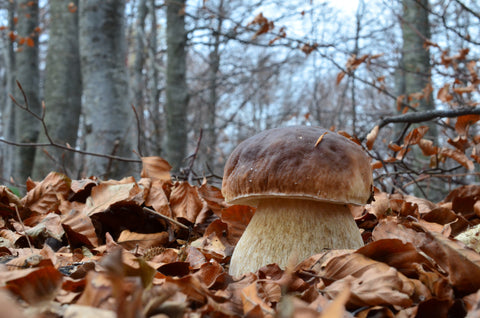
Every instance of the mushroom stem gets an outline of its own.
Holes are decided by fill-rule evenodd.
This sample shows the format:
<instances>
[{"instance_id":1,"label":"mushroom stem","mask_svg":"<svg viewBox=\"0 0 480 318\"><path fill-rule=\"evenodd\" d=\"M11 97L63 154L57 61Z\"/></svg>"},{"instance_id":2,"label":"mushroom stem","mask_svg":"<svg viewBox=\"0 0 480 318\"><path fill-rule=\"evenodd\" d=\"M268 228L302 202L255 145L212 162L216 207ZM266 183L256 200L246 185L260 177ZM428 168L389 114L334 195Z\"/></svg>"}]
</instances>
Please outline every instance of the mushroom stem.
<instances>
[{"instance_id":1,"label":"mushroom stem","mask_svg":"<svg viewBox=\"0 0 480 318\"><path fill-rule=\"evenodd\" d=\"M319 253L324 249L356 249L363 246L363 240L348 207L343 204L335 204L312 200L296 199L271 198L260 200L255 213L245 231L236 246L231 260L229 272L232 276L236 277L249 272L255 272L261 267L267 264L276 263L284 269L291 259L299 262L310 256Z\"/></svg>"}]
</instances>

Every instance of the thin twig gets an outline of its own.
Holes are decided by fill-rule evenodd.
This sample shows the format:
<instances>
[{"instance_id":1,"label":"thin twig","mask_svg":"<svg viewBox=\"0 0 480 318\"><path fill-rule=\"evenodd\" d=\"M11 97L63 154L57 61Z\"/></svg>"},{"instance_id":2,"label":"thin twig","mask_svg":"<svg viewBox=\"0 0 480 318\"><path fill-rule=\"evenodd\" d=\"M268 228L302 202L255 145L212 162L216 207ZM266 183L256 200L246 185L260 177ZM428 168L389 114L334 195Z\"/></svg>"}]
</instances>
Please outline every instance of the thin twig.
<instances>
[{"instance_id":1,"label":"thin twig","mask_svg":"<svg viewBox=\"0 0 480 318\"><path fill-rule=\"evenodd\" d=\"M140 119L137 111L135 106L132 103L131 106L135 116L137 127L137 143L138 153L140 157L143 157L142 145L141 136L141 132Z\"/></svg>"},{"instance_id":2,"label":"thin twig","mask_svg":"<svg viewBox=\"0 0 480 318\"><path fill-rule=\"evenodd\" d=\"M111 155L102 154L90 152L72 148L68 145L64 145L54 142L49 133L45 121L44 121L46 110L45 104L42 101L42 113L40 116L34 112L29 108L28 102L24 91L20 83L17 80L17 85L21 92L24 97L25 104L23 105L18 102L12 95L9 95L15 105L21 109L27 112L42 124L43 130L48 141L48 143L23 143L6 140L0 137L0 142L10 145L20 147L53 147L72 152L78 153L84 155L106 158L112 160L127 162L137 163L141 163L141 160L138 159L128 158Z\"/></svg>"},{"instance_id":3,"label":"thin twig","mask_svg":"<svg viewBox=\"0 0 480 318\"><path fill-rule=\"evenodd\" d=\"M33 248L28 235L26 232L25 226L22 220L18 210L18 208L15 204L15 209L17 217L22 227L22 229L27 240L28 245L31 250L32 254L34 253Z\"/></svg>"},{"instance_id":4,"label":"thin twig","mask_svg":"<svg viewBox=\"0 0 480 318\"><path fill-rule=\"evenodd\" d=\"M190 227L187 226L169 217L159 213L156 211L147 207L143 207L143 210L150 213L153 213L154 215L164 219L182 228L190 231L191 230Z\"/></svg>"}]
</instances>

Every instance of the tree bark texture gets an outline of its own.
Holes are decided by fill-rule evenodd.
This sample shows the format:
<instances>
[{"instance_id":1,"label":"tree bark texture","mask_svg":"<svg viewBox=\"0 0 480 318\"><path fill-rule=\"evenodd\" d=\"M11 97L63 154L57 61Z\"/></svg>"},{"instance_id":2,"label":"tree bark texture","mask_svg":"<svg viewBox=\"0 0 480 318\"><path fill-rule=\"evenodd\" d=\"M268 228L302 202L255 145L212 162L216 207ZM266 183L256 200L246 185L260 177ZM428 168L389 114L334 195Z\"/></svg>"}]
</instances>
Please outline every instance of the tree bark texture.
<instances>
[{"instance_id":1,"label":"tree bark texture","mask_svg":"<svg viewBox=\"0 0 480 318\"><path fill-rule=\"evenodd\" d=\"M134 28L135 44L134 57L132 71L132 80L133 105L136 107L138 119L140 127L145 127L145 119L144 115L145 109L144 94L145 88L145 84L143 72L145 63L146 52L145 47L146 40L145 31L145 21L148 11L147 4L147 0L139 0L137 7L137 13L136 22ZM138 147L140 155L146 156L145 150L145 136L141 133L138 139L139 143Z\"/></svg>"},{"instance_id":2,"label":"tree bark texture","mask_svg":"<svg viewBox=\"0 0 480 318\"><path fill-rule=\"evenodd\" d=\"M5 63L6 67L5 90L6 91L4 103L1 108L2 116L2 126L4 130L3 132L6 139L13 141L15 138L15 112L13 102L8 95L13 94L16 88L15 81L15 57L13 41L8 38L5 47ZM3 183L7 183L10 176L13 176L14 160L14 150L16 149L11 146L1 147L0 155L2 158ZM8 11L8 24L11 32L15 31L15 2L9 2Z\"/></svg>"},{"instance_id":3,"label":"tree bark texture","mask_svg":"<svg viewBox=\"0 0 480 318\"><path fill-rule=\"evenodd\" d=\"M186 46L187 38L185 28L185 6L186 0L172 0L167 2L167 54L166 85L166 102L165 106L166 120L166 147L165 145L166 158L172 166L174 170L178 171L185 164L184 160L186 156L187 138L187 127L186 122L189 97L186 79Z\"/></svg>"},{"instance_id":4,"label":"tree bark texture","mask_svg":"<svg viewBox=\"0 0 480 318\"><path fill-rule=\"evenodd\" d=\"M128 157L132 157L133 113L129 104L129 92L126 62L126 44L124 11L125 7L125 0L79 0L79 37L83 92L83 106L85 121L85 130L86 150L95 153ZM123 162L115 161L100 157L87 156L85 166L85 174L103 177L118 178L132 174L132 167Z\"/></svg>"},{"instance_id":5,"label":"tree bark texture","mask_svg":"<svg viewBox=\"0 0 480 318\"><path fill-rule=\"evenodd\" d=\"M408 98L411 93L422 92L431 81L431 72L430 55L429 50L424 48L424 41L431 38L430 29L428 8L429 4L429 0L402 0L403 7L402 20L402 36L403 40L402 57L400 64L403 68L403 78L396 82L400 87L396 90L401 92L405 97L405 102L413 106L419 111L433 111L435 107L432 94L420 99L412 98ZM439 201L443 196L442 191L433 187L427 182L418 182L414 190L415 196L424 197L433 201ZM412 167L417 170L421 170L429 167L429 160L422 155L421 151L416 149L413 153L413 160ZM426 137L435 141L438 135L437 129L434 123L426 122L429 128Z\"/></svg>"},{"instance_id":6,"label":"tree bark texture","mask_svg":"<svg viewBox=\"0 0 480 318\"><path fill-rule=\"evenodd\" d=\"M41 107L39 96L39 69L38 46L38 26L39 22L38 11L38 1L24 0L17 1L17 13L18 17L17 28L17 40L24 43L17 47L15 76L17 81L21 84L27 100L29 109L39 115ZM21 143L34 143L37 141L39 129L39 122L29 113L17 107L14 107L15 117L15 141ZM13 176L17 183L23 184L26 180L31 175L36 149L35 147L18 147L15 152ZM18 87L14 87L14 96L19 103L24 104L24 98Z\"/></svg>"},{"instance_id":7,"label":"tree bark texture","mask_svg":"<svg viewBox=\"0 0 480 318\"><path fill-rule=\"evenodd\" d=\"M403 41L402 58L401 65L403 68L403 84L400 80L400 84L402 92L406 97L412 93L421 92L431 81L431 72L430 55L429 50L424 48L425 40L431 38L429 20L429 14L427 10L429 5L428 0L403 0L402 33ZM431 95L426 98L417 100L415 99L408 102L411 104L418 103L417 110L422 111L434 109L433 97ZM435 126L431 125L429 135L434 138L437 135Z\"/></svg>"},{"instance_id":8,"label":"tree bark texture","mask_svg":"<svg viewBox=\"0 0 480 318\"><path fill-rule=\"evenodd\" d=\"M46 112L45 121L50 136L54 142L63 145L67 143L75 148L77 138L81 107L81 80L80 61L78 43L78 10L72 10L78 6L78 0L67 2L60 0L50 0L50 25L48 49L46 64L45 87L45 98ZM33 176L38 179L45 177L52 170L58 171L70 174L74 166L73 153L51 147L47 149L49 157L42 151L37 151ZM44 143L48 142L46 135L41 131L38 142ZM69 11L69 2L74 6Z\"/></svg>"},{"instance_id":9,"label":"tree bark texture","mask_svg":"<svg viewBox=\"0 0 480 318\"><path fill-rule=\"evenodd\" d=\"M216 118L218 98L217 89L218 91L218 74L220 66L220 36L223 26L223 0L220 0L218 6L219 16L216 21L217 24L215 30L212 31L212 39L211 50L209 54L209 67L207 73L208 88L205 109L201 115L201 126L203 130L201 145L201 149L199 159L202 169L210 168L215 174L215 167L220 164L217 161L217 154L216 147L217 141Z\"/></svg>"}]
</instances>

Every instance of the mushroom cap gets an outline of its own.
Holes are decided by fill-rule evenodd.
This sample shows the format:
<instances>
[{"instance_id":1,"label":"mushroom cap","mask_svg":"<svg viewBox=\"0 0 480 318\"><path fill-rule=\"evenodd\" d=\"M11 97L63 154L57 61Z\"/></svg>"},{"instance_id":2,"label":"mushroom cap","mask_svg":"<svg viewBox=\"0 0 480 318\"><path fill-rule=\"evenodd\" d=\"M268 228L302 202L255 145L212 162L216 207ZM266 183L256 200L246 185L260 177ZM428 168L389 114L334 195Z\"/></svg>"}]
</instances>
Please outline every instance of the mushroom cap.
<instances>
[{"instance_id":1,"label":"mushroom cap","mask_svg":"<svg viewBox=\"0 0 480 318\"><path fill-rule=\"evenodd\" d=\"M277 128L264 131L245 140L236 147L226 162L222 186L222 192L227 203L256 206L259 200L266 198L293 198L314 200L340 204L346 203L360 205L368 203L372 199L373 183L372 170L369 157L358 144L336 133L319 127L301 126L292 126L283 128Z\"/></svg>"}]
</instances>

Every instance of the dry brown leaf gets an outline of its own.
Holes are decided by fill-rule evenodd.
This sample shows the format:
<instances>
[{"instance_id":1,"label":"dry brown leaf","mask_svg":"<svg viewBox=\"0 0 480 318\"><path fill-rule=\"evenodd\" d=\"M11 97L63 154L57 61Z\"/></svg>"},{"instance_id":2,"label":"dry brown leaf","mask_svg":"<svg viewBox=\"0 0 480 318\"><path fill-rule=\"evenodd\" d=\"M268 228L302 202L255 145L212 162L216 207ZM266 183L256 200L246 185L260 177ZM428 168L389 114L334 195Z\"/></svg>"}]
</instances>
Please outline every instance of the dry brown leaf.
<instances>
[{"instance_id":1,"label":"dry brown leaf","mask_svg":"<svg viewBox=\"0 0 480 318\"><path fill-rule=\"evenodd\" d=\"M149 191L148 195L145 199L145 205L150 206L156 211L161 214L169 217L173 217L168 200L168 197L165 188L171 183L158 180L153 181Z\"/></svg>"},{"instance_id":2,"label":"dry brown leaf","mask_svg":"<svg viewBox=\"0 0 480 318\"><path fill-rule=\"evenodd\" d=\"M355 266L356 269L350 268L352 273L337 279L324 289L325 293L333 299L339 296L343 290L350 288L351 292L349 299L347 303L347 307L359 308L365 306L372 306L391 305L405 307L411 306L413 302L411 298L415 290L414 285L410 280L391 267L382 263L371 261L374 263L368 264L361 264L364 266ZM350 267L351 265L347 263L337 264L338 260L334 259L327 264L328 268L330 263L335 264L329 266L345 266ZM361 255L359 254L349 254L351 255ZM356 260L360 260L355 256ZM362 259L361 263L365 262ZM343 270L344 274L347 271Z\"/></svg>"},{"instance_id":3,"label":"dry brown leaf","mask_svg":"<svg viewBox=\"0 0 480 318\"><path fill-rule=\"evenodd\" d=\"M222 211L221 220L228 225L228 236L229 240L232 244L236 244L240 238L246 228L252 217L254 213L255 209L249 206L233 205Z\"/></svg>"},{"instance_id":4,"label":"dry brown leaf","mask_svg":"<svg viewBox=\"0 0 480 318\"><path fill-rule=\"evenodd\" d=\"M434 146L433 147L433 143L431 140L423 139L422 137L418 143L418 145L421 150L423 154L423 155L428 156L434 155L438 153L438 147Z\"/></svg>"},{"instance_id":5,"label":"dry brown leaf","mask_svg":"<svg viewBox=\"0 0 480 318\"><path fill-rule=\"evenodd\" d=\"M162 158L153 156L151 157L141 157L142 162L142 166L141 177L144 178L149 178L153 180L170 181L171 179L170 171L172 168L168 162Z\"/></svg>"},{"instance_id":6,"label":"dry brown leaf","mask_svg":"<svg viewBox=\"0 0 480 318\"><path fill-rule=\"evenodd\" d=\"M19 197L16 196L8 187L4 186L0 186L0 216L15 216L16 218L16 212L15 208L16 206L19 211L23 211L23 205Z\"/></svg>"},{"instance_id":7,"label":"dry brown leaf","mask_svg":"<svg viewBox=\"0 0 480 318\"><path fill-rule=\"evenodd\" d=\"M8 292L4 290L0 290L0 308L3 308L4 313L8 315L8 318L23 318L27 317L24 315L23 311L19 304L15 301L11 294L8 294Z\"/></svg>"},{"instance_id":8,"label":"dry brown leaf","mask_svg":"<svg viewBox=\"0 0 480 318\"><path fill-rule=\"evenodd\" d=\"M427 237L423 244L419 246L421 250L433 259L448 275L449 282L459 291L463 293L470 293L474 292L480 288L480 255L473 250L464 248L459 242L446 238L439 234L433 233L426 233Z\"/></svg>"},{"instance_id":9,"label":"dry brown leaf","mask_svg":"<svg viewBox=\"0 0 480 318\"><path fill-rule=\"evenodd\" d=\"M15 271L15 275L10 274L12 276L4 281L6 289L20 297L29 304L36 304L47 301L53 300L62 284L62 274L56 269L52 265L35 268L23 269Z\"/></svg>"},{"instance_id":10,"label":"dry brown leaf","mask_svg":"<svg viewBox=\"0 0 480 318\"><path fill-rule=\"evenodd\" d=\"M410 228L405 226L397 217L387 217L387 218L380 220L377 225L374 229L372 233L372 237L375 241L383 239L398 239L405 243L410 242L415 246L419 246L425 242L426 238L425 233L419 232Z\"/></svg>"},{"instance_id":11,"label":"dry brown leaf","mask_svg":"<svg viewBox=\"0 0 480 318\"><path fill-rule=\"evenodd\" d=\"M34 239L39 238L42 240L44 240L49 237L61 241L64 234L64 229L62 228L60 215L53 213L46 214L47 215L33 218L40 218L40 220L36 220L35 224L29 224L29 221L31 218L24 221L24 224L32 226L27 231L26 229L25 234ZM19 233L23 230L18 229Z\"/></svg>"},{"instance_id":12,"label":"dry brown leaf","mask_svg":"<svg viewBox=\"0 0 480 318\"><path fill-rule=\"evenodd\" d=\"M342 80L346 74L346 73L342 71L338 73L336 79L336 85L339 85Z\"/></svg>"},{"instance_id":13,"label":"dry brown leaf","mask_svg":"<svg viewBox=\"0 0 480 318\"><path fill-rule=\"evenodd\" d=\"M437 99L438 99L443 102L447 103L451 101L453 98L453 94L452 96L449 92L450 88L450 84L446 84L441 88L440 88L437 94Z\"/></svg>"},{"instance_id":14,"label":"dry brown leaf","mask_svg":"<svg viewBox=\"0 0 480 318\"><path fill-rule=\"evenodd\" d=\"M262 315L268 314L273 316L275 313L273 309L264 302L258 293L257 287L257 283L253 283L243 289L241 293L244 315L252 315L252 312L255 312L258 316L258 314Z\"/></svg>"},{"instance_id":15,"label":"dry brown leaf","mask_svg":"<svg viewBox=\"0 0 480 318\"><path fill-rule=\"evenodd\" d=\"M376 261L384 263L395 268L400 272L408 277L415 277L417 273L417 269L416 264L420 264L426 268L434 268L434 264L419 251L415 247L412 243L406 242L405 243L398 239L383 239L372 242L357 250L356 252Z\"/></svg>"},{"instance_id":16,"label":"dry brown leaf","mask_svg":"<svg viewBox=\"0 0 480 318\"><path fill-rule=\"evenodd\" d=\"M222 210L228 207L225 201L220 189L204 182L198 189L198 193L203 200L207 203L209 209L211 209L216 215L220 216Z\"/></svg>"},{"instance_id":17,"label":"dry brown leaf","mask_svg":"<svg viewBox=\"0 0 480 318\"><path fill-rule=\"evenodd\" d=\"M374 143L377 137L379 130L379 126L377 125L370 131L366 138L366 146L368 150L372 150L373 146Z\"/></svg>"},{"instance_id":18,"label":"dry brown leaf","mask_svg":"<svg viewBox=\"0 0 480 318\"><path fill-rule=\"evenodd\" d=\"M233 282L232 278L227 274L222 266L218 262L214 261L210 261L203 264L202 265L197 272L192 275L195 276L209 288L212 289L222 289L226 288L229 283Z\"/></svg>"},{"instance_id":19,"label":"dry brown leaf","mask_svg":"<svg viewBox=\"0 0 480 318\"><path fill-rule=\"evenodd\" d=\"M127 250L140 249L136 252L138 252L146 250L151 247L163 246L168 242L169 236L167 232L163 232L147 234L141 233L135 233L128 230L123 230L117 240L117 243Z\"/></svg>"},{"instance_id":20,"label":"dry brown leaf","mask_svg":"<svg viewBox=\"0 0 480 318\"><path fill-rule=\"evenodd\" d=\"M461 87L457 87L453 88L453 91L458 94L471 93L475 91L475 87L472 85L467 85L469 86Z\"/></svg>"},{"instance_id":21,"label":"dry brown leaf","mask_svg":"<svg viewBox=\"0 0 480 318\"><path fill-rule=\"evenodd\" d=\"M447 141L448 143L452 145L460 151L464 153L471 145L469 140L468 140L466 136L458 136L453 139L449 138Z\"/></svg>"},{"instance_id":22,"label":"dry brown leaf","mask_svg":"<svg viewBox=\"0 0 480 318\"><path fill-rule=\"evenodd\" d=\"M324 310L322 310L322 314L321 314L320 318L343 318L345 313L346 308L345 307L350 297L351 292L349 287L344 289L344 290L339 293L332 303L328 304Z\"/></svg>"},{"instance_id":23,"label":"dry brown leaf","mask_svg":"<svg viewBox=\"0 0 480 318\"><path fill-rule=\"evenodd\" d=\"M83 210L79 210L72 208L68 212L63 214L61 220L62 224L64 228L69 242L72 247L84 245L92 247L98 247L99 243L98 238L96 234L95 229L91 220Z\"/></svg>"},{"instance_id":24,"label":"dry brown leaf","mask_svg":"<svg viewBox=\"0 0 480 318\"><path fill-rule=\"evenodd\" d=\"M444 156L448 157L456 161L470 171L474 171L474 163L470 160L468 158L463 152L457 149L445 148L441 148L440 150L440 154Z\"/></svg>"},{"instance_id":25,"label":"dry brown leaf","mask_svg":"<svg viewBox=\"0 0 480 318\"><path fill-rule=\"evenodd\" d=\"M110 181L102 183L92 189L91 195L86 202L84 211L88 217L98 213L105 212L111 205L121 202L131 202L139 205L143 203L142 190L134 180L130 179L126 179L116 182Z\"/></svg>"},{"instance_id":26,"label":"dry brown leaf","mask_svg":"<svg viewBox=\"0 0 480 318\"><path fill-rule=\"evenodd\" d=\"M227 242L225 237L221 236L219 237L216 233L212 233L207 236L198 239L191 243L191 246L197 248L204 254L207 259L214 259L220 262L224 262L227 258L231 256L233 252L234 246Z\"/></svg>"},{"instance_id":27,"label":"dry brown leaf","mask_svg":"<svg viewBox=\"0 0 480 318\"><path fill-rule=\"evenodd\" d=\"M170 206L174 217L178 219L180 218L188 221L193 224L198 224L203 222L208 215L209 209L206 202L198 195L198 188L193 186L186 182L175 182L170 198Z\"/></svg>"},{"instance_id":28,"label":"dry brown leaf","mask_svg":"<svg viewBox=\"0 0 480 318\"><path fill-rule=\"evenodd\" d=\"M458 116L455 125L455 129L459 135L467 135L470 127L480 120L480 115L471 114L469 115Z\"/></svg>"},{"instance_id":29,"label":"dry brown leaf","mask_svg":"<svg viewBox=\"0 0 480 318\"><path fill-rule=\"evenodd\" d=\"M427 126L421 126L412 130L404 139L404 144L407 145L411 145L418 144L421 139L422 139L429 129L429 127Z\"/></svg>"},{"instance_id":30,"label":"dry brown leaf","mask_svg":"<svg viewBox=\"0 0 480 318\"><path fill-rule=\"evenodd\" d=\"M70 191L70 186L71 180L61 173L51 172L39 183L31 190L27 194L22 200L22 202L25 208L36 214L45 214L51 212L57 212L60 198L66 198ZM26 217L22 214L22 218Z\"/></svg>"}]
</instances>

